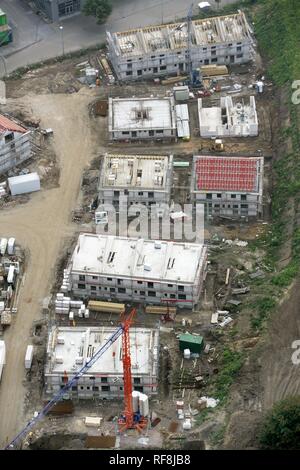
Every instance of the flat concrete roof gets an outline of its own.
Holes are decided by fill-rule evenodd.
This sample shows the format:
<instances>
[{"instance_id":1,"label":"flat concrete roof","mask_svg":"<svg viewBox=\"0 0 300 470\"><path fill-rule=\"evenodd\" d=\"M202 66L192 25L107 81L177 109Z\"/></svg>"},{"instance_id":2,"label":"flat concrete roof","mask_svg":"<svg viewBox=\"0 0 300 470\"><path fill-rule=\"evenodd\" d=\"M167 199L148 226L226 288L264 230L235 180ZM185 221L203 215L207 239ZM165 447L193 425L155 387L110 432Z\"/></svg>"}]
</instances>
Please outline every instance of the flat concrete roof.
<instances>
[{"instance_id":1,"label":"flat concrete roof","mask_svg":"<svg viewBox=\"0 0 300 470\"><path fill-rule=\"evenodd\" d=\"M74 374L84 366L84 365L111 336L116 331L117 327L102 327L53 327L49 335L47 349L47 360L45 370L45 374L62 374L66 371L69 374ZM130 344L132 368L132 373L136 375L150 374L155 363L158 359L158 331L153 329L145 328L135 328L133 325L130 329ZM118 339L105 351L101 357L84 375L123 375L122 352L122 334ZM80 357L84 358L81 364L76 363L76 359Z\"/></svg>"},{"instance_id":2,"label":"flat concrete roof","mask_svg":"<svg viewBox=\"0 0 300 470\"><path fill-rule=\"evenodd\" d=\"M132 131L157 129L158 130L171 129L176 127L174 116L174 101L172 97L164 97L162 98L110 98L109 100L110 106L109 107L111 130L114 131Z\"/></svg>"},{"instance_id":3,"label":"flat concrete roof","mask_svg":"<svg viewBox=\"0 0 300 470\"><path fill-rule=\"evenodd\" d=\"M147 189L163 190L166 186L168 171L172 158L168 156L136 155L105 154L101 168L100 183L100 189L108 188Z\"/></svg>"},{"instance_id":4,"label":"flat concrete roof","mask_svg":"<svg viewBox=\"0 0 300 470\"><path fill-rule=\"evenodd\" d=\"M115 33L107 33L113 40L118 55L129 58L133 56L142 56L143 54L169 52L167 51L186 49L188 40L187 22L153 26ZM217 44L248 41L252 40L251 36L252 32L243 12L239 11L237 14L196 20L192 22L191 26L192 40L192 47L197 47L208 46Z\"/></svg>"},{"instance_id":5,"label":"flat concrete roof","mask_svg":"<svg viewBox=\"0 0 300 470\"><path fill-rule=\"evenodd\" d=\"M131 277L138 279L149 279L155 281L169 281L194 284L198 272L199 264L201 267L204 261L206 248L201 244L148 240L104 235L88 234L79 234L78 241L72 256L71 263L71 271L80 273L112 276Z\"/></svg>"}]
</instances>

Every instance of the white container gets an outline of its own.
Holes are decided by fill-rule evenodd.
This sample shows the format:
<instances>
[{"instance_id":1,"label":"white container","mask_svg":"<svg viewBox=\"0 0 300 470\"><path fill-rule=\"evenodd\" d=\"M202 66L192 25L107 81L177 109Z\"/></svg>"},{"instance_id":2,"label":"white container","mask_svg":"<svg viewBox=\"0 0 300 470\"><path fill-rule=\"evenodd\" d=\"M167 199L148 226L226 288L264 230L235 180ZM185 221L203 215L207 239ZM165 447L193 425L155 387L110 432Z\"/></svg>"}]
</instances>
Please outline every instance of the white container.
<instances>
[{"instance_id":1,"label":"white container","mask_svg":"<svg viewBox=\"0 0 300 470\"><path fill-rule=\"evenodd\" d=\"M9 238L8 240L7 251L9 255L13 255L15 251L15 238Z\"/></svg>"},{"instance_id":2,"label":"white container","mask_svg":"<svg viewBox=\"0 0 300 470\"><path fill-rule=\"evenodd\" d=\"M140 392L138 391L133 391L132 394L132 400L133 410L135 413L139 411L139 400Z\"/></svg>"},{"instance_id":3,"label":"white container","mask_svg":"<svg viewBox=\"0 0 300 470\"><path fill-rule=\"evenodd\" d=\"M88 319L89 317L89 309L86 309L84 313L84 318Z\"/></svg>"},{"instance_id":4,"label":"white container","mask_svg":"<svg viewBox=\"0 0 300 470\"><path fill-rule=\"evenodd\" d=\"M69 314L69 320L74 320L74 313L72 310Z\"/></svg>"},{"instance_id":5,"label":"white container","mask_svg":"<svg viewBox=\"0 0 300 470\"><path fill-rule=\"evenodd\" d=\"M5 302L4 301L0 301L0 312L3 312L5 308Z\"/></svg>"},{"instance_id":6,"label":"white container","mask_svg":"<svg viewBox=\"0 0 300 470\"><path fill-rule=\"evenodd\" d=\"M99 427L101 423L102 418L98 417L86 417L85 420L85 425L88 427Z\"/></svg>"},{"instance_id":7,"label":"white container","mask_svg":"<svg viewBox=\"0 0 300 470\"><path fill-rule=\"evenodd\" d=\"M149 414L149 399L147 395L141 393L139 397L139 406L140 414L143 416L147 417Z\"/></svg>"},{"instance_id":8,"label":"white container","mask_svg":"<svg viewBox=\"0 0 300 470\"><path fill-rule=\"evenodd\" d=\"M62 314L66 314L66 316L69 312L69 309L62 308L58 308L58 306L55 310L55 313Z\"/></svg>"},{"instance_id":9,"label":"white container","mask_svg":"<svg viewBox=\"0 0 300 470\"><path fill-rule=\"evenodd\" d=\"M6 238L2 238L0 244L0 252L2 256L4 256L6 251L8 240Z\"/></svg>"},{"instance_id":10,"label":"white container","mask_svg":"<svg viewBox=\"0 0 300 470\"><path fill-rule=\"evenodd\" d=\"M1 379L3 368L6 362L6 351L5 342L2 340L0 340L0 382L1 380Z\"/></svg>"},{"instance_id":11,"label":"white container","mask_svg":"<svg viewBox=\"0 0 300 470\"><path fill-rule=\"evenodd\" d=\"M82 301L70 301L70 307L73 308L79 308L77 309L82 308L80 307L84 304L83 303Z\"/></svg>"},{"instance_id":12,"label":"white container","mask_svg":"<svg viewBox=\"0 0 300 470\"><path fill-rule=\"evenodd\" d=\"M10 285L11 284L14 282L15 274L15 266L13 265L12 264L9 268L9 269L7 277L7 281Z\"/></svg>"},{"instance_id":13,"label":"white container","mask_svg":"<svg viewBox=\"0 0 300 470\"><path fill-rule=\"evenodd\" d=\"M33 356L33 345L28 345L26 350L25 359L25 369L30 369L32 364Z\"/></svg>"},{"instance_id":14,"label":"white container","mask_svg":"<svg viewBox=\"0 0 300 470\"><path fill-rule=\"evenodd\" d=\"M190 430L192 428L192 424L190 419L186 419L183 423L183 429L186 430Z\"/></svg>"},{"instance_id":15,"label":"white container","mask_svg":"<svg viewBox=\"0 0 300 470\"><path fill-rule=\"evenodd\" d=\"M23 194L32 192L40 190L40 179L37 173L35 171L34 173L30 173L26 175L22 175L14 177L8 178L8 182L11 194L14 196L15 195Z\"/></svg>"},{"instance_id":16,"label":"white container","mask_svg":"<svg viewBox=\"0 0 300 470\"><path fill-rule=\"evenodd\" d=\"M185 349L184 352L184 358L186 359L190 359L191 355L191 351L189 349Z\"/></svg>"},{"instance_id":17,"label":"white container","mask_svg":"<svg viewBox=\"0 0 300 470\"><path fill-rule=\"evenodd\" d=\"M56 297L57 299L57 300L65 298L63 297L65 296L61 293L57 293Z\"/></svg>"}]
</instances>

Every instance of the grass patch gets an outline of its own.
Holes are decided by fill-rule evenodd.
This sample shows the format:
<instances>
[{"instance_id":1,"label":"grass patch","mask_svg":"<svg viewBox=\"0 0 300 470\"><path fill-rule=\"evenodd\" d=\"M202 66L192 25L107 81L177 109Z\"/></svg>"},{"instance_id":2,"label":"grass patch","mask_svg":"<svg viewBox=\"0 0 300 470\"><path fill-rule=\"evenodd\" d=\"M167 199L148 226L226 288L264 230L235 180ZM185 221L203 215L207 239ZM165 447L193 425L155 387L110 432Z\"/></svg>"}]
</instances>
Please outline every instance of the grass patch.
<instances>
[{"instance_id":1,"label":"grass patch","mask_svg":"<svg viewBox=\"0 0 300 470\"><path fill-rule=\"evenodd\" d=\"M244 353L234 351L228 348L225 348L220 365L220 371L218 374L214 384L214 398L219 399L221 404L225 403L228 397L229 390L243 364L244 357Z\"/></svg>"}]
</instances>

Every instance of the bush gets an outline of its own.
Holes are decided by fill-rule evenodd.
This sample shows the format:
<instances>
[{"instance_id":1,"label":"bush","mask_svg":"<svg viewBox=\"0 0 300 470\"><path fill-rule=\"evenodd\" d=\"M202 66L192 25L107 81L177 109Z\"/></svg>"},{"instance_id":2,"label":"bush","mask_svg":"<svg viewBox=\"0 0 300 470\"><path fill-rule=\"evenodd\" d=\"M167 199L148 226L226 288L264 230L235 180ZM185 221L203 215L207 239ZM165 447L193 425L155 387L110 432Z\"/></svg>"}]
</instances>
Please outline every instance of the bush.
<instances>
[{"instance_id":1,"label":"bush","mask_svg":"<svg viewBox=\"0 0 300 470\"><path fill-rule=\"evenodd\" d=\"M263 449L276 450L300 450L300 396L296 397L291 397L277 403L269 413L266 418L263 424L263 429L260 434L259 438L260 444Z\"/></svg>"}]
</instances>

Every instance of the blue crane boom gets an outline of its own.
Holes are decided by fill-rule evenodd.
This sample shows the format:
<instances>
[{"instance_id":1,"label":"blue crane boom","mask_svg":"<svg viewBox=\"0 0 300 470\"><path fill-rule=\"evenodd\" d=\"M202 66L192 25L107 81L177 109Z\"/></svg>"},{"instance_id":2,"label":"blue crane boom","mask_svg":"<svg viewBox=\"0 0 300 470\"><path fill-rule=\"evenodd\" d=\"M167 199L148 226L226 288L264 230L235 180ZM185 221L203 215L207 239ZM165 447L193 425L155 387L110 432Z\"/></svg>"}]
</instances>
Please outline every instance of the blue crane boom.
<instances>
[{"instance_id":1,"label":"blue crane boom","mask_svg":"<svg viewBox=\"0 0 300 470\"><path fill-rule=\"evenodd\" d=\"M91 367L118 338L123 332L124 326L120 325L116 330L110 337L96 352L85 364L65 385L60 391L60 392L51 399L43 409L39 412L37 416L31 419L27 424L14 438L4 449L5 450L13 449L16 444L23 438L24 438L29 431L31 429L36 425L38 421L44 418L49 411L63 396L82 375Z\"/></svg>"}]
</instances>

